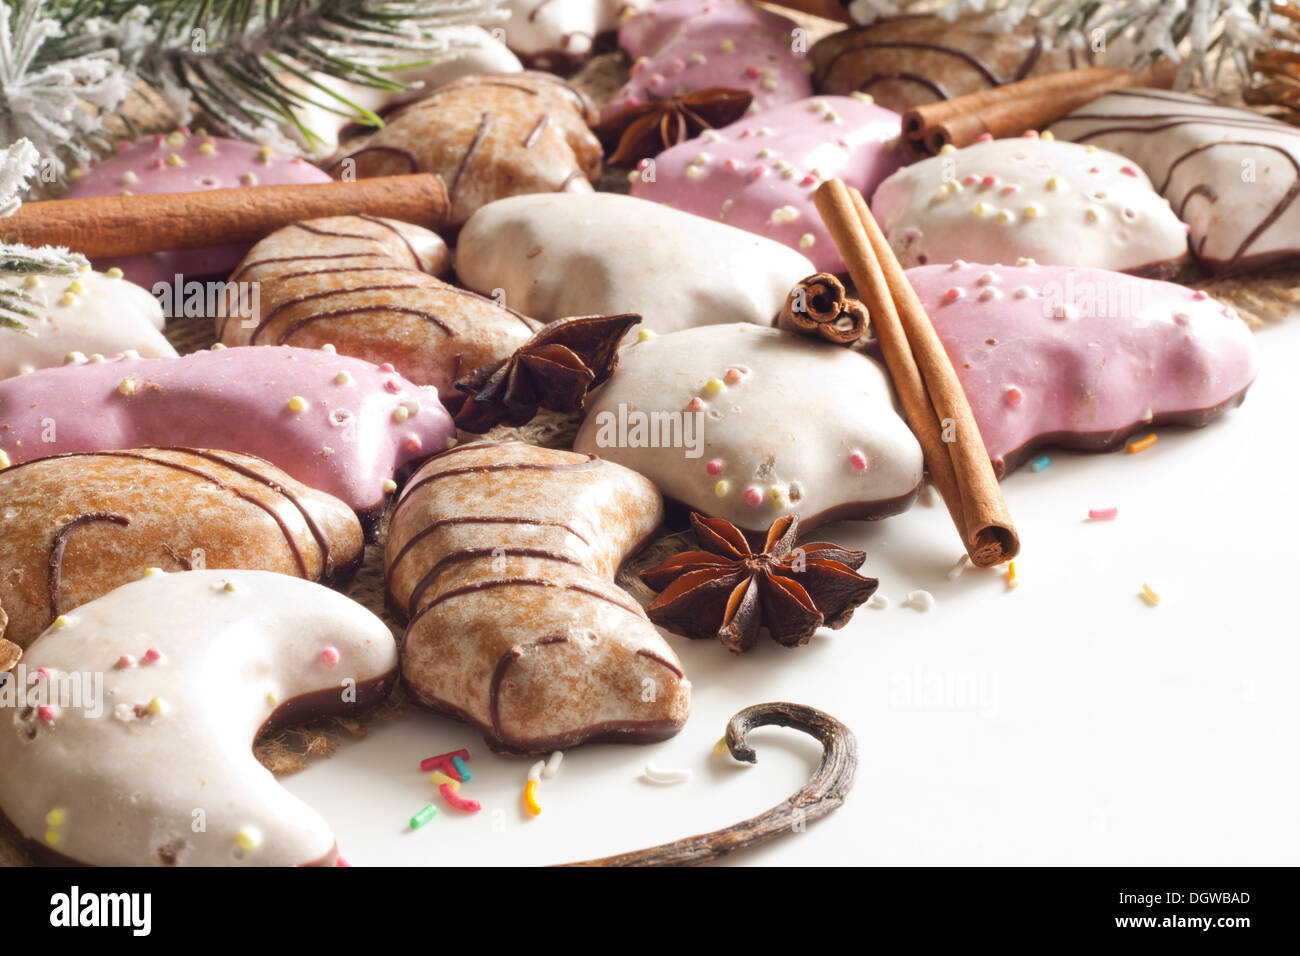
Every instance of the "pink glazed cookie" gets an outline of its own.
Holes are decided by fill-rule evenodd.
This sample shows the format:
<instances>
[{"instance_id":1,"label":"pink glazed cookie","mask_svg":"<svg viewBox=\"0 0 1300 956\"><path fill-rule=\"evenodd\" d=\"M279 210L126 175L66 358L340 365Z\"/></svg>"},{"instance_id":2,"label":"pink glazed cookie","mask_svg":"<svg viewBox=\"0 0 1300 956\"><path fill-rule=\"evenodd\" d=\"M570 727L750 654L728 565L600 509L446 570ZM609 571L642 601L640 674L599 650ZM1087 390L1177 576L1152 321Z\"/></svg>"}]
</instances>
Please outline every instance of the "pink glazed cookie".
<instances>
[{"instance_id":1,"label":"pink glazed cookie","mask_svg":"<svg viewBox=\"0 0 1300 956\"><path fill-rule=\"evenodd\" d=\"M1025 257L1047 265L1074 265L1165 277L1172 274L1187 257L1187 229L1139 168L1125 157L1092 147L1031 137L987 141L931 157L895 172L880 185L871 200L871 207L904 267L948 263L960 258L986 262L1012 262Z\"/></svg>"},{"instance_id":2,"label":"pink glazed cookie","mask_svg":"<svg viewBox=\"0 0 1300 956\"><path fill-rule=\"evenodd\" d=\"M906 161L906 153L897 145L902 123L898 114L872 105L869 97L830 96L807 99L765 110L718 130L709 130L656 156L651 179L649 165L630 175L633 196L658 202L758 234L799 250L821 271L842 273L844 265L813 203L813 193L824 180L839 177L868 196L882 180Z\"/></svg>"},{"instance_id":3,"label":"pink glazed cookie","mask_svg":"<svg viewBox=\"0 0 1300 956\"><path fill-rule=\"evenodd\" d=\"M387 624L361 605L316 583L266 571L197 570L170 574L154 571L71 611L38 638L0 696L0 810L46 861L104 866L335 866L339 852L331 828L319 813L283 788L253 754L250 746L263 732L328 716L352 717L385 697L396 679L399 656Z\"/></svg>"},{"instance_id":4,"label":"pink glazed cookie","mask_svg":"<svg viewBox=\"0 0 1300 956\"><path fill-rule=\"evenodd\" d=\"M1033 265L1006 267L959 263L912 268L907 273L955 366L999 477L1024 462L1037 446L1052 444L1084 452L1113 449L1135 430L1159 424L1203 425L1242 400L1257 371L1253 335L1234 311L1201 292L1174 284L1099 270Z\"/></svg>"},{"instance_id":5,"label":"pink glazed cookie","mask_svg":"<svg viewBox=\"0 0 1300 956\"><path fill-rule=\"evenodd\" d=\"M813 95L802 52L796 52L793 31L799 29L793 20L759 8L746 0L664 0L628 20L619 32L619 45L633 60L630 80L609 102L600 116L603 123L637 105L712 87L752 91L752 110L758 111Z\"/></svg>"},{"instance_id":6,"label":"pink glazed cookie","mask_svg":"<svg viewBox=\"0 0 1300 956\"><path fill-rule=\"evenodd\" d=\"M123 358L65 365L0 382L0 467L68 452L88 452L156 446L187 446L239 452L263 457L308 486L338 497L364 517L376 517L395 488L393 480L397 468L443 450L456 431L434 388L417 386L391 369L323 350L282 347L242 347L200 352L177 358Z\"/></svg>"},{"instance_id":7,"label":"pink glazed cookie","mask_svg":"<svg viewBox=\"0 0 1300 956\"><path fill-rule=\"evenodd\" d=\"M186 193L254 185L306 184L330 182L329 175L299 158L274 153L270 148L243 141L193 134L184 129L119 144L116 154L74 173L74 183L66 198L144 194ZM248 250L248 245L234 244L101 260L94 263L101 271L117 265L130 280L152 291L156 282L174 283L176 273L192 278L232 271Z\"/></svg>"}]
</instances>

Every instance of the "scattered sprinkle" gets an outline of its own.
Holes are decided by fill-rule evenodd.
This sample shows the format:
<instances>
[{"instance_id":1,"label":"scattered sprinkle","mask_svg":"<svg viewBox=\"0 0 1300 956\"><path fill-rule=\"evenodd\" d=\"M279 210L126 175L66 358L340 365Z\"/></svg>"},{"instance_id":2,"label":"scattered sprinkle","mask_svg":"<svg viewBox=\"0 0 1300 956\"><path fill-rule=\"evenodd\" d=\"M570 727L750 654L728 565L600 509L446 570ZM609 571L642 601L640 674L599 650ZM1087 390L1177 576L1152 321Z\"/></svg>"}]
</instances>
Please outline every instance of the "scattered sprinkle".
<instances>
[{"instance_id":1,"label":"scattered sprinkle","mask_svg":"<svg viewBox=\"0 0 1300 956\"><path fill-rule=\"evenodd\" d=\"M909 592L906 599L903 603L903 607L912 607L921 612L927 612L932 609L935 603L935 599L931 593L922 589L918 589Z\"/></svg>"},{"instance_id":2,"label":"scattered sprinkle","mask_svg":"<svg viewBox=\"0 0 1300 956\"><path fill-rule=\"evenodd\" d=\"M1030 467L1032 472L1037 473L1046 469L1051 464L1049 456L1044 455L1035 460Z\"/></svg>"},{"instance_id":3,"label":"scattered sprinkle","mask_svg":"<svg viewBox=\"0 0 1300 956\"><path fill-rule=\"evenodd\" d=\"M1006 571L1006 585L1007 589L1014 589L1018 587L1017 573L1015 560L1008 563Z\"/></svg>"},{"instance_id":4,"label":"scattered sprinkle","mask_svg":"<svg viewBox=\"0 0 1300 956\"><path fill-rule=\"evenodd\" d=\"M292 396L287 403L287 408L290 412L297 413L304 411L307 407L307 403L305 399L300 396Z\"/></svg>"},{"instance_id":5,"label":"scattered sprinkle","mask_svg":"<svg viewBox=\"0 0 1300 956\"><path fill-rule=\"evenodd\" d=\"M1149 606L1154 607L1160 603L1161 599L1161 595L1154 591L1148 582L1144 582L1140 593L1142 598Z\"/></svg>"},{"instance_id":6,"label":"scattered sprinkle","mask_svg":"<svg viewBox=\"0 0 1300 956\"><path fill-rule=\"evenodd\" d=\"M691 777L691 770L659 770L651 763L647 763L643 773L640 778L645 783L658 786L673 786L683 784L689 781Z\"/></svg>"},{"instance_id":7,"label":"scattered sprinkle","mask_svg":"<svg viewBox=\"0 0 1300 956\"><path fill-rule=\"evenodd\" d=\"M452 755L451 761L462 782L469 782L472 778L471 774L464 759L458 755Z\"/></svg>"},{"instance_id":8,"label":"scattered sprinkle","mask_svg":"<svg viewBox=\"0 0 1300 956\"><path fill-rule=\"evenodd\" d=\"M478 801L470 800L460 797L448 784L444 784L439 787L439 792L452 808L465 813L478 813L482 808Z\"/></svg>"},{"instance_id":9,"label":"scattered sprinkle","mask_svg":"<svg viewBox=\"0 0 1300 956\"><path fill-rule=\"evenodd\" d=\"M536 816L541 815L542 809L537 799L538 781L534 779L530 779L526 783L523 794L523 798L526 809L531 815Z\"/></svg>"},{"instance_id":10,"label":"scattered sprinkle","mask_svg":"<svg viewBox=\"0 0 1300 956\"><path fill-rule=\"evenodd\" d=\"M437 809L432 803L424 807L420 810L410 819L409 824L411 830L417 830L432 820L437 814Z\"/></svg>"},{"instance_id":11,"label":"scattered sprinkle","mask_svg":"<svg viewBox=\"0 0 1300 956\"><path fill-rule=\"evenodd\" d=\"M558 772L564 756L563 751L555 751L550 755L542 772L542 777L546 779L554 778Z\"/></svg>"},{"instance_id":12,"label":"scattered sprinkle","mask_svg":"<svg viewBox=\"0 0 1300 956\"><path fill-rule=\"evenodd\" d=\"M1088 513L1088 519L1092 521L1107 521L1114 520L1118 515L1118 507L1108 507L1099 509L1090 509Z\"/></svg>"},{"instance_id":13,"label":"scattered sprinkle","mask_svg":"<svg viewBox=\"0 0 1300 956\"><path fill-rule=\"evenodd\" d=\"M947 571L947 580L954 581L960 577L970 563L968 555L963 554L959 560Z\"/></svg>"},{"instance_id":14,"label":"scattered sprinkle","mask_svg":"<svg viewBox=\"0 0 1300 956\"><path fill-rule=\"evenodd\" d=\"M1140 439L1127 444L1126 449L1129 454L1135 454L1143 451L1155 444L1157 440L1157 435L1152 433Z\"/></svg>"}]
</instances>

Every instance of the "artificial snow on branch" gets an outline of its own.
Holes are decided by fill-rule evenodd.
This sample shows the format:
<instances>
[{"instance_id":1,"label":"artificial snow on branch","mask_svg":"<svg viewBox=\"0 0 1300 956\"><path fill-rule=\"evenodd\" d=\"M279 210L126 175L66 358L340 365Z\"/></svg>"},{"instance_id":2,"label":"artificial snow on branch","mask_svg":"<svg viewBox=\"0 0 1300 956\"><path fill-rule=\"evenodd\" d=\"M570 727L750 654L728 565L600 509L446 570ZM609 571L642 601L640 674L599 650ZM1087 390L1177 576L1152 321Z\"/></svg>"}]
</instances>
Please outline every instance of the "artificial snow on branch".
<instances>
[{"instance_id":1,"label":"artificial snow on branch","mask_svg":"<svg viewBox=\"0 0 1300 956\"><path fill-rule=\"evenodd\" d=\"M46 0L27 0L18 4L0 3L0 144L7 145L26 139L48 166L49 180L64 180L69 164L85 163L106 146L99 110L114 111L126 96L131 84L114 49L91 49L89 44L59 43L64 34L64 24L46 13ZM61 7L54 3L51 14Z\"/></svg>"}]
</instances>

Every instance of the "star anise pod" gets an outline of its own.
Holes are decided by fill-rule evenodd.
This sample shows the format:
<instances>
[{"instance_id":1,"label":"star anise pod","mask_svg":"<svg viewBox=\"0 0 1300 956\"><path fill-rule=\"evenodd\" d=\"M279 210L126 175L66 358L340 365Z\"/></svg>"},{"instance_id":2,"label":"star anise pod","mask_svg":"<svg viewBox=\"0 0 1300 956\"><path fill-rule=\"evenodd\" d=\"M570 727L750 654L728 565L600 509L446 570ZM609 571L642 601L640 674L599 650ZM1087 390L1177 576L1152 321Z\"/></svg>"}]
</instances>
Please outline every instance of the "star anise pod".
<instances>
[{"instance_id":1,"label":"star anise pod","mask_svg":"<svg viewBox=\"0 0 1300 956\"><path fill-rule=\"evenodd\" d=\"M618 366L618 346L630 327L641 321L641 315L627 315L562 318L542 327L506 361L482 367L455 383L458 390L470 394L454 416L457 427L480 435L500 423L517 426L530 422L540 408L565 413L581 411L588 391L606 381Z\"/></svg>"},{"instance_id":2,"label":"star anise pod","mask_svg":"<svg viewBox=\"0 0 1300 956\"><path fill-rule=\"evenodd\" d=\"M673 97L653 99L596 125L593 130L607 145L616 144L608 162L613 165L631 165L710 129L720 128L740 119L745 113L753 99L752 91L711 87Z\"/></svg>"},{"instance_id":3,"label":"star anise pod","mask_svg":"<svg viewBox=\"0 0 1300 956\"><path fill-rule=\"evenodd\" d=\"M798 518L787 514L770 526L762 552L754 553L742 532L726 520L691 514L692 529L702 550L685 551L640 574L645 583L663 593L645 609L653 623L693 639L717 637L728 649L738 653L752 648L764 626L778 643L792 647L807 643L820 625L838 629L848 622L856 608L873 596L879 581L855 573L865 560L865 552L847 550L823 541L795 548Z\"/></svg>"}]
</instances>

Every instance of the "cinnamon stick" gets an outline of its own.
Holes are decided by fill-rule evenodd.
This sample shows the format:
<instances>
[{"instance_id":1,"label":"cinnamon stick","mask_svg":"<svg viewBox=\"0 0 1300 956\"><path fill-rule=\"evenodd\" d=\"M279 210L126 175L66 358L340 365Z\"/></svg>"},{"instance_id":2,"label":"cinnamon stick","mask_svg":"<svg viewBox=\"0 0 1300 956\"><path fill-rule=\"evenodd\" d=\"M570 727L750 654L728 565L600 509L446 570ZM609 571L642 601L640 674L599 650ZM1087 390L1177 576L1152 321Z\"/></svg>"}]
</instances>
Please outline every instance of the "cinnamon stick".
<instances>
[{"instance_id":1,"label":"cinnamon stick","mask_svg":"<svg viewBox=\"0 0 1300 956\"><path fill-rule=\"evenodd\" d=\"M1120 89L1143 86L1170 88L1177 72L1172 64L1162 63L1143 75L1124 70L1094 67L1064 71L1007 84L920 106L908 112L903 120L903 139L909 150L918 156L935 155L947 144L959 148L972 144L985 133L996 139L1019 136L1029 130L1040 130L1061 117L1109 92Z\"/></svg>"},{"instance_id":2,"label":"cinnamon stick","mask_svg":"<svg viewBox=\"0 0 1300 956\"><path fill-rule=\"evenodd\" d=\"M923 307L860 193L836 178L821 185L814 194L815 203L873 319L873 326L906 416L922 448L930 474L953 519L973 564L987 568L1017 556L1020 543L974 417L950 360Z\"/></svg>"},{"instance_id":3,"label":"cinnamon stick","mask_svg":"<svg viewBox=\"0 0 1300 956\"><path fill-rule=\"evenodd\" d=\"M848 11L849 0L769 0L775 5L830 20L852 25L855 21Z\"/></svg>"},{"instance_id":4,"label":"cinnamon stick","mask_svg":"<svg viewBox=\"0 0 1300 956\"><path fill-rule=\"evenodd\" d=\"M829 273L819 273L799 281L792 288L778 317L777 327L820 338L838 345L849 345L858 340L865 332L869 318L868 310L860 301L850 298L838 278Z\"/></svg>"},{"instance_id":5,"label":"cinnamon stick","mask_svg":"<svg viewBox=\"0 0 1300 956\"><path fill-rule=\"evenodd\" d=\"M189 193L119 196L45 201L23 205L15 215L0 221L4 243L65 246L92 259L106 257L258 241L278 229L297 221L331 216L367 214L436 228L445 220L449 204L445 187L439 176L427 173L316 184L256 186Z\"/></svg>"}]
</instances>

